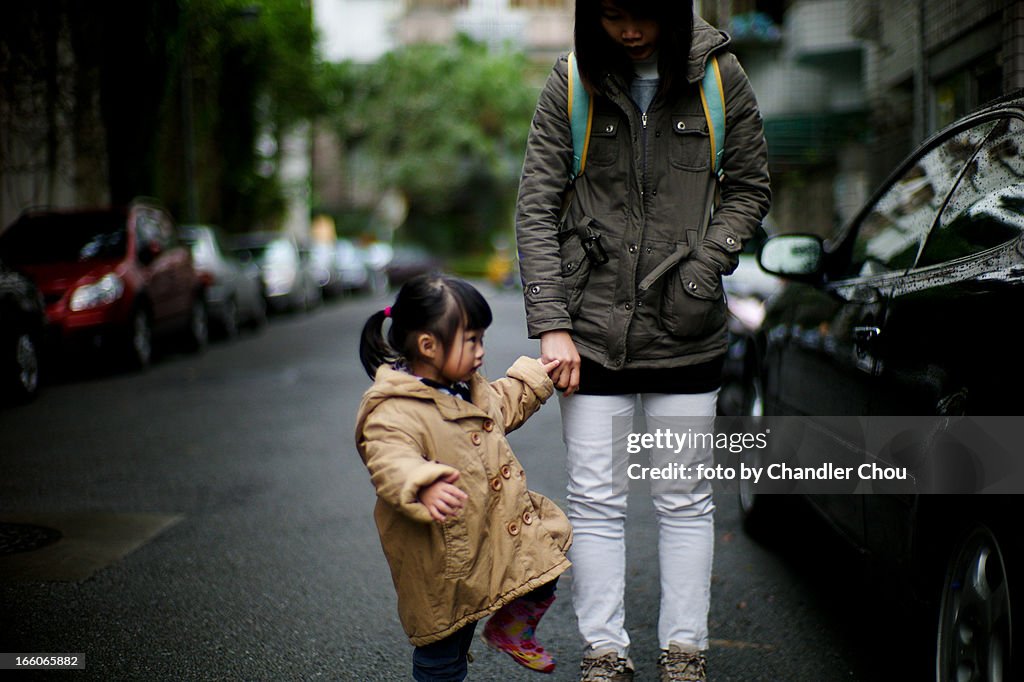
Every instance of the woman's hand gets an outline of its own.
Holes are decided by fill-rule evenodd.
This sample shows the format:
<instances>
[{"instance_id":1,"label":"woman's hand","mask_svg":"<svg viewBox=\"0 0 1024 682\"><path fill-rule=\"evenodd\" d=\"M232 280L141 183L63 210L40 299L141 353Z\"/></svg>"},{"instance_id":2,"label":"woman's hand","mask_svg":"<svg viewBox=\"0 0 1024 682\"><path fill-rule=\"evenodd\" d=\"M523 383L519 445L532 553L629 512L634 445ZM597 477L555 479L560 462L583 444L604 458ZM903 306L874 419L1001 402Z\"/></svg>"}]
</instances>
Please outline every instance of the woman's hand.
<instances>
[{"instance_id":1,"label":"woman's hand","mask_svg":"<svg viewBox=\"0 0 1024 682\"><path fill-rule=\"evenodd\" d=\"M541 363L556 361L560 362L550 373L551 378L557 388L563 391L566 396L572 395L578 388L580 373L580 356L568 331L560 330L544 332L541 336Z\"/></svg>"},{"instance_id":2,"label":"woman's hand","mask_svg":"<svg viewBox=\"0 0 1024 682\"><path fill-rule=\"evenodd\" d=\"M440 478L430 485L422 487L418 494L418 500L425 506L436 521L443 522L447 520L448 515L454 516L464 506L463 501L469 497L466 493L454 485L460 475L457 471Z\"/></svg>"}]
</instances>

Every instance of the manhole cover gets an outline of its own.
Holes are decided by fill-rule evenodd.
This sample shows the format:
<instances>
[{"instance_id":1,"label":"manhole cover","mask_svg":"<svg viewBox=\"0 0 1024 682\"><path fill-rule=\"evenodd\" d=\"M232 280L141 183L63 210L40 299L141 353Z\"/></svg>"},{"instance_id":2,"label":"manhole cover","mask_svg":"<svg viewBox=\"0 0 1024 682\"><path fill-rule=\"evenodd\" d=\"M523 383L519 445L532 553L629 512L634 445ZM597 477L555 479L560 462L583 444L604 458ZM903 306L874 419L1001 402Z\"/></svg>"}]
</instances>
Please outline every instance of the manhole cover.
<instances>
[{"instance_id":1,"label":"manhole cover","mask_svg":"<svg viewBox=\"0 0 1024 682\"><path fill-rule=\"evenodd\" d=\"M62 537L61 532L51 528L27 524L0 522L0 556L33 551L54 543Z\"/></svg>"}]
</instances>

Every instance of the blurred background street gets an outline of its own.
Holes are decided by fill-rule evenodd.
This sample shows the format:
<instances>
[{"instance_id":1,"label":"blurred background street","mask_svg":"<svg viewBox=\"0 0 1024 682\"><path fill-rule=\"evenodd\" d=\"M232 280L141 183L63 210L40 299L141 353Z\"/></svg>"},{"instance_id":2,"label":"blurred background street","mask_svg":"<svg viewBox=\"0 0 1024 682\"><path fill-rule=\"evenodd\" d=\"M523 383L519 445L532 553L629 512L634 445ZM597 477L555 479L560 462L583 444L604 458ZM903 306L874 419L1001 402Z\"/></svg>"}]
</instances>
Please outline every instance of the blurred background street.
<instances>
[{"instance_id":1,"label":"blurred background street","mask_svg":"<svg viewBox=\"0 0 1024 682\"><path fill-rule=\"evenodd\" d=\"M17 571L32 557L61 546L0 556L0 646L4 651L85 653L88 679L260 679L406 680L412 651L397 621L394 592L372 520L373 488L353 446L353 415L368 380L356 360L357 336L367 315L386 304L380 297L349 300L306 316L279 319L260 334L215 347L202 356L174 355L144 374L84 376L49 385L33 404L0 411L0 525L15 519L65 532L68 543L81 533L82 520L97 519L104 535L80 540L77 551L27 577ZM871 614L881 597L863 585L848 553L820 542L777 556L742 534L735 500L725 495L718 500L711 626L711 671L716 681L900 679L878 675L875 650L888 625ZM655 523L646 486L639 485L630 498L628 616L640 680L654 676L658 590ZM510 438L534 488L564 504L564 455L557 404L551 402ZM537 343L525 340L521 297L485 288L497 320L487 334L486 373L495 378L520 354L536 354ZM571 571L559 585L560 597L540 631L562 663L553 680L574 680L580 647L570 604ZM471 680L525 680L537 678L476 643ZM174 521L118 560L108 548L138 538L138 515Z\"/></svg>"}]
</instances>

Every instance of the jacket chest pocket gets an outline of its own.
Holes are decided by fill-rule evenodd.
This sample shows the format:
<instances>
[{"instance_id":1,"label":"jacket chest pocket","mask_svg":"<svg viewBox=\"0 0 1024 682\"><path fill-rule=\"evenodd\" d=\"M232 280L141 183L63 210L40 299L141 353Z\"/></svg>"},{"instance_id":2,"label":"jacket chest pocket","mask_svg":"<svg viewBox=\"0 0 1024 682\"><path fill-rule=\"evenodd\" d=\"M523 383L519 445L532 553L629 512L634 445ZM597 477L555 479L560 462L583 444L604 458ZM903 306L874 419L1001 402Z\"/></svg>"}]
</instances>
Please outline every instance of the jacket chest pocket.
<instances>
[{"instance_id":1,"label":"jacket chest pocket","mask_svg":"<svg viewBox=\"0 0 1024 682\"><path fill-rule=\"evenodd\" d=\"M595 114L593 118L586 161L587 165L604 166L611 166L617 161L619 154L619 131L621 124L618 118L614 116L600 115Z\"/></svg>"},{"instance_id":2,"label":"jacket chest pocket","mask_svg":"<svg viewBox=\"0 0 1024 682\"><path fill-rule=\"evenodd\" d=\"M703 171L708 170L710 163L710 137L706 129L706 121L703 115L681 115L677 114L670 117L672 131L670 150L670 161L673 167L688 171Z\"/></svg>"}]
</instances>

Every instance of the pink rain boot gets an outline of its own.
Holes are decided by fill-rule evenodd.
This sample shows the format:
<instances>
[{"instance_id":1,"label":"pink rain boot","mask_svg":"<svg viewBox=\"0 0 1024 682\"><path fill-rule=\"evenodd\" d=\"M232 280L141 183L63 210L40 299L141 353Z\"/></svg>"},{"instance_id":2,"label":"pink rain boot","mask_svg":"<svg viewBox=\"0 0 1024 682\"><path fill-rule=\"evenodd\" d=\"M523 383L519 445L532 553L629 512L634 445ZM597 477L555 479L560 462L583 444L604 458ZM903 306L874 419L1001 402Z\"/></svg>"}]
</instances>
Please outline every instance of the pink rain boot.
<instances>
[{"instance_id":1,"label":"pink rain boot","mask_svg":"<svg viewBox=\"0 0 1024 682\"><path fill-rule=\"evenodd\" d=\"M555 599L553 595L543 601L535 602L520 598L505 605L493 614L485 626L481 637L486 644L493 649L505 653L522 666L541 673L552 673L555 668L555 660L535 639L535 630L539 621Z\"/></svg>"}]
</instances>

